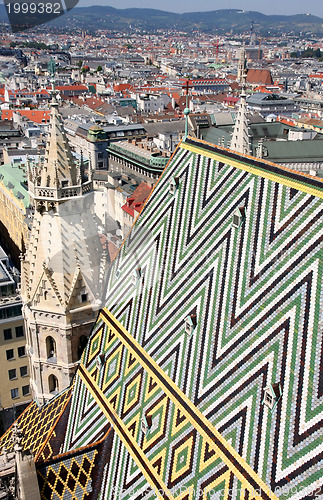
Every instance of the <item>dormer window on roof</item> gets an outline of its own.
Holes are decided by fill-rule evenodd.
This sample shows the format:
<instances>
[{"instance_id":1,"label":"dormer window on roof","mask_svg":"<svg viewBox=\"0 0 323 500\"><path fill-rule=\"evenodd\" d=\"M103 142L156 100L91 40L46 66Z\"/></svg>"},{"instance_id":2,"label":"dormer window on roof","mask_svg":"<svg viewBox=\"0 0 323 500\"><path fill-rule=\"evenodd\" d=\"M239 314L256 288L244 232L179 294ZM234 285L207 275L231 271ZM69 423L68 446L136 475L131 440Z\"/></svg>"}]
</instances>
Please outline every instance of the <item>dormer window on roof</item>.
<instances>
[{"instance_id":1,"label":"dormer window on roof","mask_svg":"<svg viewBox=\"0 0 323 500\"><path fill-rule=\"evenodd\" d=\"M187 335L191 335L194 331L196 327L197 323L197 318L196 314L192 314L185 318L185 332Z\"/></svg>"},{"instance_id":2,"label":"dormer window on roof","mask_svg":"<svg viewBox=\"0 0 323 500\"><path fill-rule=\"evenodd\" d=\"M152 426L152 417L149 415L143 415L142 419L141 420L141 429L144 434L147 435Z\"/></svg>"},{"instance_id":3,"label":"dormer window on roof","mask_svg":"<svg viewBox=\"0 0 323 500\"><path fill-rule=\"evenodd\" d=\"M281 384L279 383L274 383L276 384L271 384L264 388L264 397L262 403L270 409L273 410L277 404L280 398L281 398L282 392Z\"/></svg>"},{"instance_id":4,"label":"dormer window on roof","mask_svg":"<svg viewBox=\"0 0 323 500\"><path fill-rule=\"evenodd\" d=\"M105 360L105 355L103 354L99 354L96 358L96 365L99 370L101 369L104 364Z\"/></svg>"},{"instance_id":5,"label":"dormer window on roof","mask_svg":"<svg viewBox=\"0 0 323 500\"><path fill-rule=\"evenodd\" d=\"M179 177L173 177L170 181L169 186L169 190L170 194L174 195L179 185Z\"/></svg>"},{"instance_id":6,"label":"dormer window on roof","mask_svg":"<svg viewBox=\"0 0 323 500\"><path fill-rule=\"evenodd\" d=\"M142 272L140 267L134 270L132 274L132 282L134 286L136 286L138 285L140 281L142 276Z\"/></svg>"},{"instance_id":7,"label":"dormer window on roof","mask_svg":"<svg viewBox=\"0 0 323 500\"><path fill-rule=\"evenodd\" d=\"M245 220L246 216L246 211L244 207L240 207L234 212L232 222L233 227L238 228L242 225Z\"/></svg>"}]
</instances>

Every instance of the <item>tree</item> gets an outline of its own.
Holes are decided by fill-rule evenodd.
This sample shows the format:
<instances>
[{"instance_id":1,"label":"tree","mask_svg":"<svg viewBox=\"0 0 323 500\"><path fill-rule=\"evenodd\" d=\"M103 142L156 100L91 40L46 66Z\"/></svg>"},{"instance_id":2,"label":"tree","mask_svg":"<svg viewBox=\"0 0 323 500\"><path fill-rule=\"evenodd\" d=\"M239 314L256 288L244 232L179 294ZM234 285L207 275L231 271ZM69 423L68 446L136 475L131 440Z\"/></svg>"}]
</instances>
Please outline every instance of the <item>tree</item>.
<instances>
[{"instance_id":1,"label":"tree","mask_svg":"<svg viewBox=\"0 0 323 500\"><path fill-rule=\"evenodd\" d=\"M98 66L96 71L99 72L103 71L102 70L102 66L100 65Z\"/></svg>"},{"instance_id":2,"label":"tree","mask_svg":"<svg viewBox=\"0 0 323 500\"><path fill-rule=\"evenodd\" d=\"M83 61L79 60L78 65L79 69L83 68L82 67L82 62Z\"/></svg>"}]
</instances>

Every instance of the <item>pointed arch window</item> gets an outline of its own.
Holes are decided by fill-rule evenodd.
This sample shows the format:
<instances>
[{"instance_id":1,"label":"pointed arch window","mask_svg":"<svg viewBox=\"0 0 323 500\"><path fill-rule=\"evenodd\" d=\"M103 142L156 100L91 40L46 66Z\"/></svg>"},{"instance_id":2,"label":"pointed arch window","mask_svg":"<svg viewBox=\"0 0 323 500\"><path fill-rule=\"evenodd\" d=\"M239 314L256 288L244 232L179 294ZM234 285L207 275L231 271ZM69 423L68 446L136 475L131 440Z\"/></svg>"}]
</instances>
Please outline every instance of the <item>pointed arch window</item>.
<instances>
[{"instance_id":1,"label":"pointed arch window","mask_svg":"<svg viewBox=\"0 0 323 500\"><path fill-rule=\"evenodd\" d=\"M46 339L46 345L47 361L52 362L56 362L57 360L56 342L55 341L52 336L48 336Z\"/></svg>"},{"instance_id":2,"label":"pointed arch window","mask_svg":"<svg viewBox=\"0 0 323 500\"><path fill-rule=\"evenodd\" d=\"M80 359L85 348L87 344L87 340L88 340L86 336L82 335L79 339L77 355L78 356L78 360Z\"/></svg>"},{"instance_id":3,"label":"pointed arch window","mask_svg":"<svg viewBox=\"0 0 323 500\"><path fill-rule=\"evenodd\" d=\"M51 374L48 378L48 382L49 392L52 394L57 394L59 391L59 386L57 377L55 375Z\"/></svg>"}]
</instances>

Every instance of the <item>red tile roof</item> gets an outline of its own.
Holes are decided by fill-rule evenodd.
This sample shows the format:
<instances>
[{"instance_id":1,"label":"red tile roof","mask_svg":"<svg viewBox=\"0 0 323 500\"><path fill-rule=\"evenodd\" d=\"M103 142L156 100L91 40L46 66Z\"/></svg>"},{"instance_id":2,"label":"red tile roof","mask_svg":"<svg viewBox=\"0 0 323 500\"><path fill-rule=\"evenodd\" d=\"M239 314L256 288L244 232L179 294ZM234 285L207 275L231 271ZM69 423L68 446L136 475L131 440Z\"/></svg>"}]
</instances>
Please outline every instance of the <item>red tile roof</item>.
<instances>
[{"instance_id":1,"label":"red tile roof","mask_svg":"<svg viewBox=\"0 0 323 500\"><path fill-rule=\"evenodd\" d=\"M134 217L134 209L128 206L129 205L124 205L123 207L122 205L122 210L123 210L127 213L133 217Z\"/></svg>"},{"instance_id":2,"label":"red tile roof","mask_svg":"<svg viewBox=\"0 0 323 500\"><path fill-rule=\"evenodd\" d=\"M130 89L134 88L133 87L130 83L121 83L113 86L114 90L114 91L118 92Z\"/></svg>"},{"instance_id":3,"label":"red tile roof","mask_svg":"<svg viewBox=\"0 0 323 500\"><path fill-rule=\"evenodd\" d=\"M1 118L2 122L4 120L12 120L13 118L13 110L2 110L1 114Z\"/></svg>"},{"instance_id":4,"label":"red tile roof","mask_svg":"<svg viewBox=\"0 0 323 500\"><path fill-rule=\"evenodd\" d=\"M84 91L84 92L88 91L88 87L84 85L64 85L62 86L57 86L55 87L57 91L58 90L64 92L64 90L71 91Z\"/></svg>"},{"instance_id":5,"label":"red tile roof","mask_svg":"<svg viewBox=\"0 0 323 500\"><path fill-rule=\"evenodd\" d=\"M136 211L138 215L142 209L145 202L149 195L150 195L151 189L145 182L141 182L139 186L135 190L132 196L128 197L127 202L122 208L125 212L134 217Z\"/></svg>"},{"instance_id":6,"label":"red tile roof","mask_svg":"<svg viewBox=\"0 0 323 500\"><path fill-rule=\"evenodd\" d=\"M273 81L272 76L270 70L262 69L249 69L247 75L247 83L254 84L272 85Z\"/></svg>"},{"instance_id":7,"label":"red tile roof","mask_svg":"<svg viewBox=\"0 0 323 500\"><path fill-rule=\"evenodd\" d=\"M40 123L38 124L44 123L45 119L45 123L49 123L50 119L50 111L34 110L16 110L14 111L20 114L20 115L25 116L31 121L35 123Z\"/></svg>"},{"instance_id":8,"label":"red tile roof","mask_svg":"<svg viewBox=\"0 0 323 500\"><path fill-rule=\"evenodd\" d=\"M97 109L98 108L104 104L104 101L101 100L94 97L87 98L85 99L81 99L77 97L73 97L71 100L76 104L80 106L86 106L93 110Z\"/></svg>"}]
</instances>

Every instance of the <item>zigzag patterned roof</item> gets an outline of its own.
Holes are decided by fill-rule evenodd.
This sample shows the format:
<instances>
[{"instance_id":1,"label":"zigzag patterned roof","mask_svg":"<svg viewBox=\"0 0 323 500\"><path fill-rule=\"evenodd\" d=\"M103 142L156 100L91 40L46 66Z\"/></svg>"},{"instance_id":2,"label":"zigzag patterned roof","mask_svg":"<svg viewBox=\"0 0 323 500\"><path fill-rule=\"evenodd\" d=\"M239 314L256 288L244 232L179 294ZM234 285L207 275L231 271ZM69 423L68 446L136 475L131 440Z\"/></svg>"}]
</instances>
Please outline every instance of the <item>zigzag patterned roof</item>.
<instances>
[{"instance_id":1,"label":"zigzag patterned roof","mask_svg":"<svg viewBox=\"0 0 323 500\"><path fill-rule=\"evenodd\" d=\"M323 185L321 180L246 156L236 154L190 138L178 148L115 260L111 269L106 298L109 319L114 318L141 347L143 357L152 358L178 389L175 395L184 394L228 445L227 449L234 448L246 464L244 471L237 473L233 462L223 462L223 458L177 404L122 342L114 337L110 322L101 316L94 331L78 375L71 405L74 414L68 423L64 450L91 443L91 426L99 436L107 420L113 420L116 433L110 463L105 466L102 490L104 498L110 498L116 487L122 492L121 498L129 498L131 492L150 487L166 488L177 498L192 498L189 488L202 492L206 499L211 491L227 490L235 498L240 498L245 487L253 497L245 472L253 469L255 484L266 484L270 490L261 487L260 497L286 492L288 498L303 498L321 485L319 464L322 457L320 430L322 415L322 394L320 349L322 332L322 299ZM141 419L152 416L152 429L145 436L141 429ZM264 403L265 391L269 388L276 399L273 410ZM192 315L196 317L196 327L187 334L185 320ZM173 195L168 186L173 178L179 179ZM240 216L239 225L232 224L235 213ZM125 434L118 433L118 421ZM155 481L150 471L156 469ZM282 396L276 397L277 386Z\"/></svg>"},{"instance_id":2,"label":"zigzag patterned roof","mask_svg":"<svg viewBox=\"0 0 323 500\"><path fill-rule=\"evenodd\" d=\"M46 405L39 407L34 400L20 416L16 421L22 432L22 446L24 450L31 450L36 456L43 446L66 407L71 395L71 388L68 388L49 401ZM0 438L0 448L2 452L5 448L8 451L13 451L13 446L12 433L13 427L10 427L6 433Z\"/></svg>"}]
</instances>

